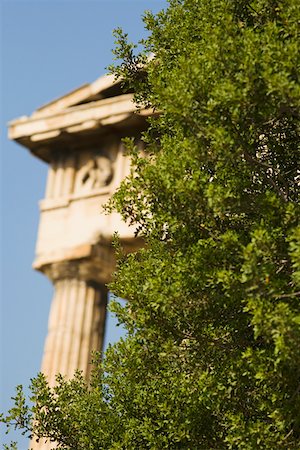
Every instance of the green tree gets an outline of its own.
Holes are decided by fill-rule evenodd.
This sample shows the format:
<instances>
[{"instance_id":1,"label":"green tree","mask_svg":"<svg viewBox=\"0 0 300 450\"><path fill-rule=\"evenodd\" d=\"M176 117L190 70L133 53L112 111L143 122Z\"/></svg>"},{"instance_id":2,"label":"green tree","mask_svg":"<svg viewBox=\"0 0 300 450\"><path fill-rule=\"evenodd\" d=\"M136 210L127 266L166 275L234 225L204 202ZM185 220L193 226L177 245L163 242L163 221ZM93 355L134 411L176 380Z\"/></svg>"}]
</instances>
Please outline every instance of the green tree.
<instances>
[{"instance_id":1,"label":"green tree","mask_svg":"<svg viewBox=\"0 0 300 450\"><path fill-rule=\"evenodd\" d=\"M92 386L88 387L79 375L69 382L59 378L57 387L51 390L41 374L32 384L34 407L28 408L21 389L16 396L15 405L6 421L57 441L63 449L191 449L300 449L300 323L299 130L299 58L298 53L299 7L296 0L172 0L168 8L155 16L147 12L144 19L150 34L141 53L135 54L135 48L119 30L116 54L123 61L114 70L136 94L136 102L159 112L145 135L146 155L140 155L132 142L126 141L133 160L132 173L124 182L110 205L137 227L137 233L145 239L145 247L136 253L125 257L119 248L118 268L110 290L129 301L125 307L115 306L119 319L127 327L128 337L109 349L103 363L96 365Z\"/></svg>"}]
</instances>

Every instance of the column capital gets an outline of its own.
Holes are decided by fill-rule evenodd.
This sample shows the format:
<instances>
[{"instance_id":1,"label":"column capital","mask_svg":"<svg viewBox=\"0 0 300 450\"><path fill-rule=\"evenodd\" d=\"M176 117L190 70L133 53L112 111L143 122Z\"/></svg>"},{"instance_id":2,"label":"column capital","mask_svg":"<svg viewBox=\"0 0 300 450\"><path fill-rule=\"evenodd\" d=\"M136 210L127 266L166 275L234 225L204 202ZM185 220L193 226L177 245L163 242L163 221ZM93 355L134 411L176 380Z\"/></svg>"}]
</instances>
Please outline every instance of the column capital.
<instances>
[{"instance_id":1,"label":"column capital","mask_svg":"<svg viewBox=\"0 0 300 450\"><path fill-rule=\"evenodd\" d=\"M42 272L54 283L60 280L69 279L75 279L98 284L102 284L109 282L111 275L114 270L116 261L114 251L111 244L99 244L95 245L86 245L76 248L71 251L65 252L57 258L53 258L52 261L37 261L33 267Z\"/></svg>"},{"instance_id":2,"label":"column capital","mask_svg":"<svg viewBox=\"0 0 300 450\"><path fill-rule=\"evenodd\" d=\"M115 252L110 239L101 238L97 243L80 245L71 249L65 249L58 253L48 254L46 257L38 256L33 264L33 268L45 274L53 282L63 279L70 279L75 278L81 280L105 284L109 282L116 266L116 261ZM125 253L135 252L142 246L143 242L141 238L136 238L135 240L127 239L129 240L122 239L121 244Z\"/></svg>"}]
</instances>

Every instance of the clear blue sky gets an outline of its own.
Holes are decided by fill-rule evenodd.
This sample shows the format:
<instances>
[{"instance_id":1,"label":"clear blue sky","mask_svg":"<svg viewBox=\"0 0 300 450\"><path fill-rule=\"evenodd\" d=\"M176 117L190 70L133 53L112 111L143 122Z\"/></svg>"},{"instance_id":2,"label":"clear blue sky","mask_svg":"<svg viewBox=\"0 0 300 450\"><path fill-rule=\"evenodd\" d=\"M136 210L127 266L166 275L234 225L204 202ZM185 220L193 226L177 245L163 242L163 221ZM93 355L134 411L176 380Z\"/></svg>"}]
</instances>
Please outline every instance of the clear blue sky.
<instances>
[{"instance_id":1,"label":"clear blue sky","mask_svg":"<svg viewBox=\"0 0 300 450\"><path fill-rule=\"evenodd\" d=\"M11 403L10 399L17 384L27 385L31 377L35 376L39 369L47 326L48 313L52 294L51 284L45 277L31 269L39 219L38 202L44 195L47 166L29 154L28 150L7 140L6 123L10 120L30 113L43 104L87 82L91 82L106 72L104 68L112 62L111 50L114 46L112 31L115 27L122 26L134 42L146 35L141 18L144 10L149 9L155 12L166 7L166 1L156 0L87 0L83 1L67 0L40 0L32 1L0 0L1 14L1 153L1 331L0 339L1 349L0 361L1 389L0 411L6 410ZM109 331L107 339L113 342L119 334L111 317L108 324ZM27 449L27 439L19 438L19 450ZM2 436L1 440L8 443L8 438Z\"/></svg>"}]
</instances>

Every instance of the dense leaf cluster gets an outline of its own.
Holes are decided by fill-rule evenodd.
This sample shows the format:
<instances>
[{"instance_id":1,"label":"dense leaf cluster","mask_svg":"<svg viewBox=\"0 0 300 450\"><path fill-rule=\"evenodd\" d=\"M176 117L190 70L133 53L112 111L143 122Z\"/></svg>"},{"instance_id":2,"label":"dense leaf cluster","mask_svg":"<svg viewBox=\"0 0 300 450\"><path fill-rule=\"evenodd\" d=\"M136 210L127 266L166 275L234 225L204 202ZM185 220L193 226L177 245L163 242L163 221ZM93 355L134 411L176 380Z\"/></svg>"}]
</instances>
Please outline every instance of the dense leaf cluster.
<instances>
[{"instance_id":1,"label":"dense leaf cluster","mask_svg":"<svg viewBox=\"0 0 300 450\"><path fill-rule=\"evenodd\" d=\"M142 156L128 140L133 162L132 173L123 183L110 206L122 214L145 240L145 247L133 255L120 256L117 273L111 287L115 294L128 300L126 307L115 306L119 319L128 329L128 337L109 349L90 389L78 378L69 382L60 380L55 392L50 391L42 376L34 382L35 415L34 432L57 440L63 449L178 449L182 450L261 449L298 449L300 445L300 329L299 124L299 7L296 0L172 0L168 9L155 16L146 13L145 23L150 32L141 54L134 54L134 48L119 31L117 54L124 62L114 70L136 94L136 102L159 112L144 137L146 149ZM32 420L20 392L17 409L8 420L25 420L31 431Z\"/></svg>"}]
</instances>

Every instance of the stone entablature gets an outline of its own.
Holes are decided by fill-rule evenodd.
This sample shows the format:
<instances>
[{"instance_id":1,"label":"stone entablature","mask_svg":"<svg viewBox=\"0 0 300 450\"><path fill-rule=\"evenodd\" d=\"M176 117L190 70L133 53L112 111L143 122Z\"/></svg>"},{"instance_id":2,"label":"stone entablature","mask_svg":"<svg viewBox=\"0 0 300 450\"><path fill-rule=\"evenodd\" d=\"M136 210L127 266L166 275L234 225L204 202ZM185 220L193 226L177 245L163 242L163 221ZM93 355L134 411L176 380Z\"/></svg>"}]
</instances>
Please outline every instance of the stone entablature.
<instances>
[{"instance_id":1,"label":"stone entablature","mask_svg":"<svg viewBox=\"0 0 300 450\"><path fill-rule=\"evenodd\" d=\"M119 185L122 179L128 175L130 168L130 160L125 154L121 138L130 135L138 139L142 130L146 128L145 117L154 113L150 110L137 109L132 100L133 93L123 94L119 83L114 81L113 76L109 75L101 78L41 107L30 116L24 116L11 122L9 129L9 136L29 149L34 155L49 163L49 169L45 197L40 203L41 214L34 267L39 270L52 261L63 260L76 249L86 244L94 244L102 240L110 241L113 234L117 231L123 241L132 240L134 232L116 214L106 215L101 212L101 206L105 204Z\"/></svg>"},{"instance_id":2,"label":"stone entablature","mask_svg":"<svg viewBox=\"0 0 300 450\"><path fill-rule=\"evenodd\" d=\"M58 255L63 259L70 249L76 248L85 244L94 244L105 238L109 241L116 230L124 240L132 239L133 233L120 218L117 214L105 215L100 207L107 202L122 180L129 173L130 161L124 154L123 146L120 141L106 138L98 148L88 146L72 153L61 152L58 159L54 158L49 168L49 172L45 199L40 202L41 216L36 251L35 267L39 269L40 261L57 259Z\"/></svg>"}]
</instances>

